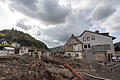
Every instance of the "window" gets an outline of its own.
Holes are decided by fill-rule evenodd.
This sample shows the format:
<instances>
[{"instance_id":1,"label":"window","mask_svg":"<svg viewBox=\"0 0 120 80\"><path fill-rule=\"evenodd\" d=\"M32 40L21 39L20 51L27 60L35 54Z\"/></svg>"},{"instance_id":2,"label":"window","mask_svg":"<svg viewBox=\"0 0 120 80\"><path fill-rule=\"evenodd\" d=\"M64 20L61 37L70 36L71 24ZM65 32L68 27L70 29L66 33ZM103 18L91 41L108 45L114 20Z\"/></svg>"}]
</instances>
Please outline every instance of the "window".
<instances>
[{"instance_id":1,"label":"window","mask_svg":"<svg viewBox=\"0 0 120 80\"><path fill-rule=\"evenodd\" d=\"M95 36L91 36L91 40L95 40Z\"/></svg>"},{"instance_id":2,"label":"window","mask_svg":"<svg viewBox=\"0 0 120 80\"><path fill-rule=\"evenodd\" d=\"M90 37L87 37L87 41L90 41Z\"/></svg>"},{"instance_id":3,"label":"window","mask_svg":"<svg viewBox=\"0 0 120 80\"><path fill-rule=\"evenodd\" d=\"M84 36L83 41L86 41L86 37L85 38Z\"/></svg>"},{"instance_id":4,"label":"window","mask_svg":"<svg viewBox=\"0 0 120 80\"><path fill-rule=\"evenodd\" d=\"M88 44L88 48L90 48L90 44Z\"/></svg>"},{"instance_id":5,"label":"window","mask_svg":"<svg viewBox=\"0 0 120 80\"><path fill-rule=\"evenodd\" d=\"M68 53L68 57L71 58L71 53Z\"/></svg>"},{"instance_id":6,"label":"window","mask_svg":"<svg viewBox=\"0 0 120 80\"><path fill-rule=\"evenodd\" d=\"M80 46L78 46L78 50L80 50Z\"/></svg>"},{"instance_id":7,"label":"window","mask_svg":"<svg viewBox=\"0 0 120 80\"><path fill-rule=\"evenodd\" d=\"M84 45L84 48L87 48L87 45Z\"/></svg>"},{"instance_id":8,"label":"window","mask_svg":"<svg viewBox=\"0 0 120 80\"><path fill-rule=\"evenodd\" d=\"M79 57L78 53L77 55L76 53L76 57Z\"/></svg>"}]
</instances>

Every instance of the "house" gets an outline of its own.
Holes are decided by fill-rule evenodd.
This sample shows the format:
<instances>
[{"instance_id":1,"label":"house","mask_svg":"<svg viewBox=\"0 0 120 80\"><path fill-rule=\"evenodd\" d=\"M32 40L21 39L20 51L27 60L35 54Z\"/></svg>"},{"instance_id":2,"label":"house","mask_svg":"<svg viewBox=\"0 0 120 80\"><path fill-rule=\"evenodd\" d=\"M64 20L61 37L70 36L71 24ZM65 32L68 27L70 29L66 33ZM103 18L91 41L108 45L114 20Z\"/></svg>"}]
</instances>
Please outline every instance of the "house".
<instances>
[{"instance_id":1,"label":"house","mask_svg":"<svg viewBox=\"0 0 120 80\"><path fill-rule=\"evenodd\" d=\"M4 47L3 50L0 50L0 56L9 56L15 53L15 49L11 47Z\"/></svg>"},{"instance_id":2,"label":"house","mask_svg":"<svg viewBox=\"0 0 120 80\"><path fill-rule=\"evenodd\" d=\"M79 46L77 45L81 45L83 47L80 47L81 52L82 51L81 53L83 53L84 58L90 60L99 60L97 61L101 60L99 61L103 60L107 60L108 54L114 54L115 52L114 48L113 41L115 38L116 37L109 36L109 33L99 33L99 31L92 32L92 31L85 30L81 35L76 37L74 35L74 41L70 43L72 44L71 49L72 51L72 46L74 46L73 48L73 50L75 46L75 49L79 49ZM70 49L66 47L65 50L66 53L66 50ZM74 45L74 44L76 43L76 45ZM69 41L71 38L68 40ZM75 42L77 41L77 43ZM74 52L76 52L75 50Z\"/></svg>"},{"instance_id":3,"label":"house","mask_svg":"<svg viewBox=\"0 0 120 80\"><path fill-rule=\"evenodd\" d=\"M15 47L19 48L20 46L20 44L16 42L12 42L11 44L14 48Z\"/></svg>"},{"instance_id":4,"label":"house","mask_svg":"<svg viewBox=\"0 0 120 80\"><path fill-rule=\"evenodd\" d=\"M82 50L83 43L76 37L72 34L71 38L68 40L64 46L65 56L70 57L72 57L78 59L82 59L82 55L83 49Z\"/></svg>"},{"instance_id":5,"label":"house","mask_svg":"<svg viewBox=\"0 0 120 80\"><path fill-rule=\"evenodd\" d=\"M19 55L21 55L25 54L34 55L34 53L37 53L37 48L35 47L26 46L22 46L19 51Z\"/></svg>"},{"instance_id":6,"label":"house","mask_svg":"<svg viewBox=\"0 0 120 80\"><path fill-rule=\"evenodd\" d=\"M14 48L10 47L4 47L3 52L4 50L4 53L9 55L10 54L14 54L15 50Z\"/></svg>"},{"instance_id":7,"label":"house","mask_svg":"<svg viewBox=\"0 0 120 80\"><path fill-rule=\"evenodd\" d=\"M3 41L1 44L7 45L9 43L7 41Z\"/></svg>"}]
</instances>

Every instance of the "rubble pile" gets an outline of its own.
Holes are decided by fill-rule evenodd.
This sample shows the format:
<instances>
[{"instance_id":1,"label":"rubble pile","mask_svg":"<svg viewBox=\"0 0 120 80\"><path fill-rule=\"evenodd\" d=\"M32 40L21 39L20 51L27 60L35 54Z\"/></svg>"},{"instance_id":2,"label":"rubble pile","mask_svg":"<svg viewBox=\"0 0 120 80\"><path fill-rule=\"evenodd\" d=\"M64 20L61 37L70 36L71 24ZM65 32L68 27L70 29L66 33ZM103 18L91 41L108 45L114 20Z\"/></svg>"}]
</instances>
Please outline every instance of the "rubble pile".
<instances>
[{"instance_id":1,"label":"rubble pile","mask_svg":"<svg viewBox=\"0 0 120 80\"><path fill-rule=\"evenodd\" d=\"M67 63L68 64L76 71L80 73L83 73L81 72L86 73L96 76L97 76L108 79L112 79L113 77L112 78L112 73L109 71L107 69L105 65L104 66L100 64L99 64L96 62L89 61L83 60L75 60L67 58L66 59L52 58L43 58L42 60L45 62L49 63L50 70L51 68L54 73L57 72L56 73L60 71L61 73L63 68L64 70L64 74L66 70L67 72L67 70L63 65ZM70 79L68 80L73 80L71 79L76 77L72 74L70 74L71 72L70 73L68 69L68 73L67 77L68 75ZM89 76L82 74L86 77L83 78L86 80L95 80L93 79L95 78L90 78ZM94 79L96 80L100 80L101 79ZM54 72L55 68L57 70Z\"/></svg>"},{"instance_id":2,"label":"rubble pile","mask_svg":"<svg viewBox=\"0 0 120 80\"><path fill-rule=\"evenodd\" d=\"M42 80L48 76L45 76L49 73L46 72L46 69L44 64L41 60L37 60L31 57L25 55L23 56L20 57L20 56L16 58L9 56L11 57L5 57L7 58L1 57L0 60L0 80ZM46 80L48 80L47 78Z\"/></svg>"},{"instance_id":3,"label":"rubble pile","mask_svg":"<svg viewBox=\"0 0 120 80\"><path fill-rule=\"evenodd\" d=\"M102 77L110 79L112 79L112 74L106 70L106 68L101 65L98 64L94 62L81 60L75 60L56 58L58 59L51 57L43 57L40 59L32 56L26 55L19 56L15 55L16 56L8 56L0 57L0 80L79 80L76 76L65 67L64 64L69 64L72 68L83 76L84 80L101 80L99 79L95 79L87 75L86 74L86 73L89 74L96 76Z\"/></svg>"}]
</instances>

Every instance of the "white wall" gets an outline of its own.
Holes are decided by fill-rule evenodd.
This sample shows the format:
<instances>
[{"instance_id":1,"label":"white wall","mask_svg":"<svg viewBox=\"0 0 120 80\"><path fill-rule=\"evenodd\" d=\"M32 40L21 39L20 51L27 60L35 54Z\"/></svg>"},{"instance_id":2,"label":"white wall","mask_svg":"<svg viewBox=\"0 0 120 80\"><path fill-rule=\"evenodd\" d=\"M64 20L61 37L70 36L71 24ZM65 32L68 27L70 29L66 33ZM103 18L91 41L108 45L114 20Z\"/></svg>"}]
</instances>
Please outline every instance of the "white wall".
<instances>
[{"instance_id":1,"label":"white wall","mask_svg":"<svg viewBox=\"0 0 120 80\"><path fill-rule=\"evenodd\" d=\"M109 44L111 45L111 50L108 50L108 53L115 53L112 39L111 37L107 37L102 35L96 34L90 32L86 32L80 37L78 37L79 40L83 42L83 44L90 44L92 47L92 45L96 45ZM90 37L90 41L87 41L87 38L86 41L83 41L84 36L85 37L87 37L85 38ZM92 35L93 36L95 36L95 40L91 40ZM84 47L84 46L83 45L83 47Z\"/></svg>"},{"instance_id":2,"label":"white wall","mask_svg":"<svg viewBox=\"0 0 120 80\"><path fill-rule=\"evenodd\" d=\"M7 55L6 51L4 51L0 50L0 56L7 56Z\"/></svg>"},{"instance_id":3,"label":"white wall","mask_svg":"<svg viewBox=\"0 0 120 80\"><path fill-rule=\"evenodd\" d=\"M22 47L19 52L20 55L22 55L26 53L28 53L28 48Z\"/></svg>"},{"instance_id":4,"label":"white wall","mask_svg":"<svg viewBox=\"0 0 120 80\"><path fill-rule=\"evenodd\" d=\"M75 53L79 55L79 56L75 58L78 59L82 59L83 57L82 58L82 53L81 52L77 52Z\"/></svg>"},{"instance_id":5,"label":"white wall","mask_svg":"<svg viewBox=\"0 0 120 80\"><path fill-rule=\"evenodd\" d=\"M82 51L82 44L75 44L77 45L73 45L74 50L77 51Z\"/></svg>"}]
</instances>

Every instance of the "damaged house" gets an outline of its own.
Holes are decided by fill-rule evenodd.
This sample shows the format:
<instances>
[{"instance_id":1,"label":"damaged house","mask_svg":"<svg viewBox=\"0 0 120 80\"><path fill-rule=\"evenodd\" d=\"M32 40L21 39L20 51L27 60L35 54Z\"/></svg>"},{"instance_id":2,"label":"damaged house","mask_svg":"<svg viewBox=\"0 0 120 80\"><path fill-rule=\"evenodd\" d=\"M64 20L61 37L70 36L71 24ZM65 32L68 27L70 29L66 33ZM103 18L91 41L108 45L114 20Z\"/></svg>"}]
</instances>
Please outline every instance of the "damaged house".
<instances>
[{"instance_id":1,"label":"damaged house","mask_svg":"<svg viewBox=\"0 0 120 80\"><path fill-rule=\"evenodd\" d=\"M68 52L76 52L77 49L81 56L81 52L82 54L83 55L85 59L90 60L96 60L101 61L106 60L108 59L108 55L110 54L114 54L115 52L114 48L113 41L115 38L116 37L109 36L109 33L99 33L99 31L92 32L92 31L85 30L81 35L76 37L73 35L71 37L67 42L65 45L65 53ZM83 47L81 47L77 45L81 45Z\"/></svg>"},{"instance_id":2,"label":"damaged house","mask_svg":"<svg viewBox=\"0 0 120 80\"><path fill-rule=\"evenodd\" d=\"M82 55L83 49L82 50L83 43L76 37L72 34L71 38L67 41L64 47L65 55L65 56L69 57L73 57L77 59L82 59Z\"/></svg>"},{"instance_id":3,"label":"damaged house","mask_svg":"<svg viewBox=\"0 0 120 80\"><path fill-rule=\"evenodd\" d=\"M22 46L19 51L20 56L21 55L25 54L34 55L32 54L37 53L37 48L35 47L26 46Z\"/></svg>"}]
</instances>

